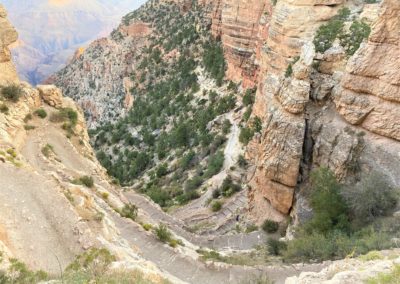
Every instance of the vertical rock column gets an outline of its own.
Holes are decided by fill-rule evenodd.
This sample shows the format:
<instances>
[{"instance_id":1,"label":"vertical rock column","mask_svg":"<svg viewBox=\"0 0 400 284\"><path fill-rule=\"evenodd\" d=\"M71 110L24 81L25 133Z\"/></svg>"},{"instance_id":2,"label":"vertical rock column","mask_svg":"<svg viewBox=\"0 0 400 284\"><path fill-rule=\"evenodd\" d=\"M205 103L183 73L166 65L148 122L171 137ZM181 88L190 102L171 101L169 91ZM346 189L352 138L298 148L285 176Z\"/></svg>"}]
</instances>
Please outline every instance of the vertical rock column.
<instances>
[{"instance_id":1,"label":"vertical rock column","mask_svg":"<svg viewBox=\"0 0 400 284\"><path fill-rule=\"evenodd\" d=\"M318 27L336 14L344 0L279 0L273 12L272 18L269 24L268 37L261 51L259 85L252 116L258 116L263 122L262 132L251 141L248 147L247 155L254 167L254 174L250 181L250 212L256 221L260 222L268 218L280 221L288 214L293 204L294 192L298 182L300 165L303 154L303 146L306 128L305 115L305 106L309 99L310 87L310 73L315 51L311 42ZM288 67L299 54L300 58L292 67L293 73L284 75Z\"/></svg>"}]
</instances>

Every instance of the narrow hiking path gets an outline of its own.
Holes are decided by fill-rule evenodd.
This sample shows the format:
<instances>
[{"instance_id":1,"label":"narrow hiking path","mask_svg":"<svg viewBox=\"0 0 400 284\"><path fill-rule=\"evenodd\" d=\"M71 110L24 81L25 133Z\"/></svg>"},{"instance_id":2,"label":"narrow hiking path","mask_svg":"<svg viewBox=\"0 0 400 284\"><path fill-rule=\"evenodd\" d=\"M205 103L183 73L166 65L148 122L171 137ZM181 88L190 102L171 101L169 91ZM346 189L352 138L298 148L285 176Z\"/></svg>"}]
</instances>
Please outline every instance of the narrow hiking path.
<instances>
[{"instance_id":1,"label":"narrow hiking path","mask_svg":"<svg viewBox=\"0 0 400 284\"><path fill-rule=\"evenodd\" d=\"M267 266L249 267L210 262L204 262L198 259L198 255L191 246L214 248L218 250L242 250L251 249L254 245L264 243L265 237L259 233L216 236L199 236L186 231L183 222L162 211L160 207L147 198L132 191L120 193L128 201L137 205L143 213L156 223L166 223L177 237L185 239L190 246L174 248L160 242L153 233L145 231L140 225L129 219L123 218L104 203L104 210L106 210L123 240L132 248L136 250L143 258L153 263L161 270L180 279L184 282L194 284L205 284L238 283L249 280L254 275L267 274L278 283L284 283L286 277L297 275L303 271L319 271L323 265L291 266ZM41 192L38 197L42 202L37 214L45 213L46 218L38 219L41 223L48 218L49 220L45 226L49 231L45 231L43 235L36 235L44 242L49 238L55 242L54 247L62 244L57 254L64 254L63 247L69 247L69 242L74 242L74 237L69 235L73 230L64 219L66 211L60 207L58 202L49 199L55 187L49 173L56 171L60 165L47 161L41 152L41 147L47 143L53 145L55 153L68 174L73 175L79 174L94 175L96 186L101 183L102 186L111 190L116 190L107 182L100 179L91 160L79 154L72 144L64 137L64 133L56 127L45 122L40 127L29 133L25 143L22 148L22 152L26 159L38 169L43 177L43 184L48 183L50 187L32 184L32 195ZM51 236L51 230L59 232L65 232L64 236L66 240ZM65 252L65 262L72 256L71 252ZM6 171L0 171L0 177L4 180L1 174L8 175ZM22 184L28 183L27 179L21 179ZM22 186L17 192L25 190ZM52 204L45 209L45 204ZM30 203L38 201L26 200Z\"/></svg>"},{"instance_id":2,"label":"narrow hiking path","mask_svg":"<svg viewBox=\"0 0 400 284\"><path fill-rule=\"evenodd\" d=\"M224 117L231 122L231 127L224 150L224 162L222 170L216 175L215 175L206 182L207 191L201 195L201 197L177 209L173 212L171 214L178 219L182 220L187 223L196 224L209 220L216 228L220 228L222 226L220 217L224 216L225 218L229 216L228 220L236 217L237 212L245 206L246 202L241 202L247 198L245 193L243 193L239 196L234 196L228 200L227 204L229 209L224 208L222 211L215 214L211 212L208 205L208 201L212 198L212 194L215 189L220 187L225 179L227 178L231 168L237 165L239 157L243 152L242 146L239 141L240 129L239 124L240 116L234 118L234 113L230 112Z\"/></svg>"}]
</instances>

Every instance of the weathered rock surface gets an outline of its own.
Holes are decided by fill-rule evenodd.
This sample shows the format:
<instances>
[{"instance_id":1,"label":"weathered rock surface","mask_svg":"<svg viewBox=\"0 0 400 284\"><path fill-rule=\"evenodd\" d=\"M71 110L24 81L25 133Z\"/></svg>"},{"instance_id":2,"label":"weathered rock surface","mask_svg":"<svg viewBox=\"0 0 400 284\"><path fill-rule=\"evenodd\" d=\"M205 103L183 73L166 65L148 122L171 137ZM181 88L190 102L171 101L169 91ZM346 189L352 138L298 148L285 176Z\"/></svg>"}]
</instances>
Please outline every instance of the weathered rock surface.
<instances>
[{"instance_id":1,"label":"weathered rock surface","mask_svg":"<svg viewBox=\"0 0 400 284\"><path fill-rule=\"evenodd\" d=\"M361 284L366 283L367 280L372 277L376 277L380 273L388 273L392 270L394 266L400 264L400 258L398 257L399 251L395 250L396 251L385 251L377 253L379 257L375 260L366 261L361 259L348 259L336 261L319 272L303 272L297 277L290 277L286 279L285 284L342 284L346 283Z\"/></svg>"},{"instance_id":2,"label":"weathered rock surface","mask_svg":"<svg viewBox=\"0 0 400 284\"><path fill-rule=\"evenodd\" d=\"M51 106L56 108L60 108L63 104L63 100L62 93L60 89L53 85L38 85L37 88L41 97L45 103L46 103Z\"/></svg>"},{"instance_id":3,"label":"weathered rock surface","mask_svg":"<svg viewBox=\"0 0 400 284\"><path fill-rule=\"evenodd\" d=\"M346 71L341 82L341 87L336 90L335 103L340 114L350 123L354 125L359 125L363 128L380 135L398 140L400 140L400 125L398 122L400 118L400 59L400 2L393 0L385 0L382 5L381 13L378 20L373 26L372 32L367 43L363 45L349 61Z\"/></svg>"},{"instance_id":4,"label":"weathered rock surface","mask_svg":"<svg viewBox=\"0 0 400 284\"><path fill-rule=\"evenodd\" d=\"M16 70L14 65L11 61L11 54L9 48L9 46L17 40L18 36L17 32L7 19L7 15L6 11L0 3L0 85L11 83L17 81L17 75Z\"/></svg>"},{"instance_id":5,"label":"weathered rock surface","mask_svg":"<svg viewBox=\"0 0 400 284\"><path fill-rule=\"evenodd\" d=\"M252 1L238 0L219 0L214 2L214 6L212 15L213 25L212 29L215 36L221 39L223 45L228 66L227 71L227 77L232 80L237 82L241 81L245 87L251 87L256 84L259 70L258 54L263 41L267 38L268 24L272 10L272 5L270 1L250 0Z\"/></svg>"},{"instance_id":6,"label":"weathered rock surface","mask_svg":"<svg viewBox=\"0 0 400 284\"><path fill-rule=\"evenodd\" d=\"M95 127L104 122L112 122L124 115L132 104L132 99L130 94L130 90L133 86L129 85L129 77L135 67L135 58L146 44L146 36L151 35L151 29L144 23L133 23L126 26L122 24L114 35L119 33L126 35L121 39L112 36L94 41L76 60L49 79L49 83L54 83L62 89L64 95L71 97L84 109L89 128Z\"/></svg>"},{"instance_id":7,"label":"weathered rock surface","mask_svg":"<svg viewBox=\"0 0 400 284\"><path fill-rule=\"evenodd\" d=\"M306 125L304 114L304 108L309 99L310 87L310 68L314 54L314 48L312 44L305 44L300 58L293 67L293 77L288 78L278 77L271 74L267 75L263 90L257 95L264 94L262 99L265 104L261 109L255 109L255 115L262 117L263 121L263 129L261 135L252 141L248 147L248 155L256 164L256 171L251 183L255 203L263 203L266 198L273 207L283 214L287 214L292 206L294 194L294 188L297 184ZM252 209L255 216L259 216L257 212L258 205ZM261 216L265 218L269 216Z\"/></svg>"}]
</instances>

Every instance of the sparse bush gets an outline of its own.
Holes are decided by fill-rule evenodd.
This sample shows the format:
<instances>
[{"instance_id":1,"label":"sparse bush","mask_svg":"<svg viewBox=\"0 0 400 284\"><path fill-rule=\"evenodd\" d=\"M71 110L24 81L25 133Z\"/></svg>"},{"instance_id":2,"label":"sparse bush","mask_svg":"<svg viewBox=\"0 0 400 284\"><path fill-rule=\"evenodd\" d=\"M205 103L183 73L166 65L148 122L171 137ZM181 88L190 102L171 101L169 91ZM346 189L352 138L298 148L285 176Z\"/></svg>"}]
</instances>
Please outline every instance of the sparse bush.
<instances>
[{"instance_id":1,"label":"sparse bush","mask_svg":"<svg viewBox=\"0 0 400 284\"><path fill-rule=\"evenodd\" d=\"M225 135L229 133L231 129L232 125L230 121L227 119L225 119L222 126L222 131L224 135L225 133Z\"/></svg>"},{"instance_id":2,"label":"sparse bush","mask_svg":"<svg viewBox=\"0 0 400 284\"><path fill-rule=\"evenodd\" d=\"M396 266L395 264L391 272L387 273L379 273L376 277L372 277L367 280L366 283L369 284L399 284L400 282L400 266L398 263Z\"/></svg>"},{"instance_id":3,"label":"sparse bush","mask_svg":"<svg viewBox=\"0 0 400 284\"><path fill-rule=\"evenodd\" d=\"M157 237L161 242L166 243L171 241L172 237L172 236L171 232L170 232L165 224L159 224L158 227L155 228L155 232Z\"/></svg>"},{"instance_id":4,"label":"sparse bush","mask_svg":"<svg viewBox=\"0 0 400 284\"><path fill-rule=\"evenodd\" d=\"M167 175L168 171L168 167L166 163L163 164L158 167L157 166L156 173L157 177L162 177L166 175Z\"/></svg>"},{"instance_id":5,"label":"sparse bush","mask_svg":"<svg viewBox=\"0 0 400 284\"><path fill-rule=\"evenodd\" d=\"M123 208L121 210L120 215L125 218L128 218L134 221L136 220L138 213L138 207L135 205L131 203L127 203L129 204L125 204Z\"/></svg>"},{"instance_id":6,"label":"sparse bush","mask_svg":"<svg viewBox=\"0 0 400 284\"><path fill-rule=\"evenodd\" d=\"M342 32L344 25L344 20L348 17L346 17L348 9L343 11L343 9L339 11L337 16L332 19L326 24L322 25L317 31L316 35L313 42L315 46L317 52L323 53L331 47L332 47L333 43L338 36Z\"/></svg>"},{"instance_id":7,"label":"sparse bush","mask_svg":"<svg viewBox=\"0 0 400 284\"><path fill-rule=\"evenodd\" d=\"M239 140L242 144L247 145L253 137L254 135L254 130L248 127L243 127L240 132L239 139Z\"/></svg>"},{"instance_id":8,"label":"sparse bush","mask_svg":"<svg viewBox=\"0 0 400 284\"><path fill-rule=\"evenodd\" d=\"M398 197L398 191L388 181L382 173L373 172L356 184L356 185L344 187L341 192L356 222L360 224L364 224L373 221L375 218L386 215L394 209L397 203Z\"/></svg>"},{"instance_id":9,"label":"sparse bush","mask_svg":"<svg viewBox=\"0 0 400 284\"><path fill-rule=\"evenodd\" d=\"M142 224L142 227L145 229L143 230L149 231L154 227L150 224L146 223L144 224Z\"/></svg>"},{"instance_id":10,"label":"sparse bush","mask_svg":"<svg viewBox=\"0 0 400 284\"><path fill-rule=\"evenodd\" d=\"M54 149L52 145L48 144L46 144L41 150L42 154L47 158L52 154L50 153L54 153Z\"/></svg>"},{"instance_id":11,"label":"sparse bush","mask_svg":"<svg viewBox=\"0 0 400 284\"><path fill-rule=\"evenodd\" d=\"M26 115L23 121L26 123L31 120L32 120L33 116L32 118L32 113L31 115L30 113Z\"/></svg>"},{"instance_id":12,"label":"sparse bush","mask_svg":"<svg viewBox=\"0 0 400 284\"><path fill-rule=\"evenodd\" d=\"M47 113L44 109L40 108L41 109L37 109L35 112L35 114L39 117L43 119L47 117Z\"/></svg>"},{"instance_id":13,"label":"sparse bush","mask_svg":"<svg viewBox=\"0 0 400 284\"><path fill-rule=\"evenodd\" d=\"M9 110L8 106L4 104L0 104L0 112L6 114L7 114Z\"/></svg>"},{"instance_id":14,"label":"sparse bush","mask_svg":"<svg viewBox=\"0 0 400 284\"><path fill-rule=\"evenodd\" d=\"M92 248L91 249L76 257L76 258L66 269L67 277L72 277L71 273L72 274L80 272L84 274L89 280L96 282L108 272L111 264L111 263L117 259L106 249Z\"/></svg>"},{"instance_id":15,"label":"sparse bush","mask_svg":"<svg viewBox=\"0 0 400 284\"><path fill-rule=\"evenodd\" d=\"M249 233L259 230L257 229L259 229L258 226L257 226L253 224L250 224L246 226L246 231L244 232Z\"/></svg>"},{"instance_id":16,"label":"sparse bush","mask_svg":"<svg viewBox=\"0 0 400 284\"><path fill-rule=\"evenodd\" d=\"M234 183L231 177L229 175L228 177L224 179L223 183L222 183L220 191L224 197L229 197L238 192L242 189L240 185Z\"/></svg>"},{"instance_id":17,"label":"sparse bush","mask_svg":"<svg viewBox=\"0 0 400 284\"><path fill-rule=\"evenodd\" d=\"M24 125L24 129L27 131L29 131L35 129L36 127L32 125Z\"/></svg>"},{"instance_id":18,"label":"sparse bush","mask_svg":"<svg viewBox=\"0 0 400 284\"><path fill-rule=\"evenodd\" d=\"M269 238L267 241L267 245L268 251L271 255L275 255L276 256L280 255L285 251L287 246L285 242L281 241L278 240L273 238Z\"/></svg>"},{"instance_id":19,"label":"sparse bush","mask_svg":"<svg viewBox=\"0 0 400 284\"><path fill-rule=\"evenodd\" d=\"M266 219L268 220L265 220L262 226L262 228L265 232L270 233L276 233L278 231L279 227L279 223L272 220Z\"/></svg>"},{"instance_id":20,"label":"sparse bush","mask_svg":"<svg viewBox=\"0 0 400 284\"><path fill-rule=\"evenodd\" d=\"M17 103L22 95L22 89L19 85L13 84L11 85L1 87L1 93L2 95L5 99L15 103L16 101Z\"/></svg>"},{"instance_id":21,"label":"sparse bush","mask_svg":"<svg viewBox=\"0 0 400 284\"><path fill-rule=\"evenodd\" d=\"M214 201L213 203L212 201L211 208L213 212L217 212L221 210L222 208L222 202L218 201Z\"/></svg>"},{"instance_id":22,"label":"sparse bush","mask_svg":"<svg viewBox=\"0 0 400 284\"><path fill-rule=\"evenodd\" d=\"M8 282L0 282L3 283L14 283L18 284L33 283L38 283L48 279L48 276L46 272L42 271L38 271L36 272L29 270L29 268L23 263L14 258L10 258L10 267L8 268L9 274L9 276L4 275L5 280L6 279L10 281ZM1 272L0 274L0 281L1 279Z\"/></svg>"},{"instance_id":23,"label":"sparse bush","mask_svg":"<svg viewBox=\"0 0 400 284\"><path fill-rule=\"evenodd\" d=\"M83 176L73 180L72 183L80 185L83 185L89 188L92 188L94 185L94 181L92 177L88 176Z\"/></svg>"},{"instance_id":24,"label":"sparse bush","mask_svg":"<svg viewBox=\"0 0 400 284\"><path fill-rule=\"evenodd\" d=\"M369 37L371 30L371 29L368 24L362 21L361 22L357 21L354 21L350 27L349 32L339 35L340 42L341 46L343 46L346 51L347 55L351 56L352 55L358 50L363 40Z\"/></svg>"}]
</instances>

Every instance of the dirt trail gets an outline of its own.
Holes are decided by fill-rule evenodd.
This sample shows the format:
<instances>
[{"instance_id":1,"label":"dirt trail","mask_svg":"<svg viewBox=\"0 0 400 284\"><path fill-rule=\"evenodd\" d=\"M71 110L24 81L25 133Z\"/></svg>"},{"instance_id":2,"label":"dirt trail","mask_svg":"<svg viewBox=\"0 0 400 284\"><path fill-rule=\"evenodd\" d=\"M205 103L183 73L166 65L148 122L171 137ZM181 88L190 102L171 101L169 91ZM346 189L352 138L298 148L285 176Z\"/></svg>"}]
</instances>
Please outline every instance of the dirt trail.
<instances>
[{"instance_id":1,"label":"dirt trail","mask_svg":"<svg viewBox=\"0 0 400 284\"><path fill-rule=\"evenodd\" d=\"M57 184L49 177L37 175L24 168L19 169L12 165L0 163L0 178L1 182L0 195L0 221L8 233L8 241L16 258L24 260L31 268L42 269L54 274L59 274L58 258L63 268L73 260L74 256L82 251L77 232L77 226L79 222L79 218L70 207L68 201L60 191Z\"/></svg>"},{"instance_id":2,"label":"dirt trail","mask_svg":"<svg viewBox=\"0 0 400 284\"><path fill-rule=\"evenodd\" d=\"M0 192L0 208L1 224L11 233L8 237L15 248L18 257L27 262L33 267L45 269L54 273L58 273L58 263L53 253L58 256L63 266L67 264L81 249L76 231L78 219L49 173L57 170L56 165L46 162L41 152L41 147L48 143L53 146L58 158L62 161L68 173L73 174L78 172L89 175L95 175L95 168L90 160L80 155L65 137L63 132L55 126L46 124L29 133L22 151L27 160L37 168L40 174L30 172L24 169L17 169L10 165L0 164L0 179L5 186ZM265 266L256 268L218 264L207 264L158 241L153 234L145 231L137 224L128 219L122 218L108 207L106 208L122 238L128 242L130 247L136 247L144 258L154 263L162 270L188 283L194 284L199 283L204 284L239 283L240 280L248 279L254 274L266 273L278 283L284 283L284 279L288 276L299 275L300 269L289 266ZM192 234L184 230L182 222L165 213L156 205L146 198L133 192L123 193L128 200L134 203L157 223L165 222L175 234L198 246L220 249L250 249L256 244L264 241L264 237L257 233L215 237L203 237ZM316 271L320 269L321 265L310 265L300 270ZM103 186L111 186L106 182L96 179L96 183L101 182ZM27 233L32 236L26 238Z\"/></svg>"},{"instance_id":3,"label":"dirt trail","mask_svg":"<svg viewBox=\"0 0 400 284\"><path fill-rule=\"evenodd\" d=\"M221 186L222 183L227 176L229 171L232 166L235 166L242 151L239 139L240 130L237 119L234 118L232 113L228 113L226 117L232 124L230 133L229 133L224 151L224 163L221 172L211 178L207 182L207 186L208 190L199 198L180 208L172 213L176 218L189 222L196 221L202 221L211 218L210 210L207 207L207 202L212 196L213 190ZM214 218L218 222L219 218Z\"/></svg>"}]
</instances>

